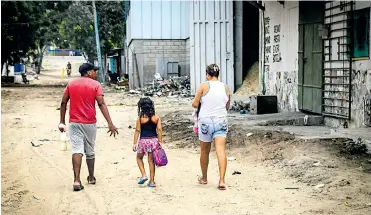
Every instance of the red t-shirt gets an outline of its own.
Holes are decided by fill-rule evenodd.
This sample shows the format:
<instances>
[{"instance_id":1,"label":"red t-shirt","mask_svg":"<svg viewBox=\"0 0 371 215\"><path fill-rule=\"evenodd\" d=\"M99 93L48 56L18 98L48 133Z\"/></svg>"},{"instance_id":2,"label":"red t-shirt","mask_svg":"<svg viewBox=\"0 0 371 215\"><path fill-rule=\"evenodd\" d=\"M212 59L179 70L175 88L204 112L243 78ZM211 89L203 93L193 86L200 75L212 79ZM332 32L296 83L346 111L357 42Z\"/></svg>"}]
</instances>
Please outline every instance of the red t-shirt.
<instances>
[{"instance_id":1,"label":"red t-shirt","mask_svg":"<svg viewBox=\"0 0 371 215\"><path fill-rule=\"evenodd\" d=\"M102 85L99 82L88 77L81 77L70 81L64 91L64 94L70 96L70 108L69 112L70 118L70 122L86 124L92 124L96 123L96 113L95 106L96 96L103 95Z\"/></svg>"}]
</instances>

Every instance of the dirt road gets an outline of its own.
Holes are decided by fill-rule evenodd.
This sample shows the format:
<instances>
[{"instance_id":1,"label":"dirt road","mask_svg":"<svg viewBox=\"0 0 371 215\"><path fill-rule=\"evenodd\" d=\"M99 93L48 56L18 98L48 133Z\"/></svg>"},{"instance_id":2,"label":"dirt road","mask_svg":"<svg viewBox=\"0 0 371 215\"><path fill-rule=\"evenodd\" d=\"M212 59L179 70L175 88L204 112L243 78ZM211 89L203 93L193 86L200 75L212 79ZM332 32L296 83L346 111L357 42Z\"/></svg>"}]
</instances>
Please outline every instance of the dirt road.
<instances>
[{"instance_id":1,"label":"dirt road","mask_svg":"<svg viewBox=\"0 0 371 215\"><path fill-rule=\"evenodd\" d=\"M86 178L88 174L85 162L82 168L82 180L86 190L79 192L72 192L73 176L70 151L59 151L59 133L57 127L59 120L59 106L63 88L17 88L2 88L2 91L2 210L3 214L33 214L192 214L251 214L255 215L288 214L292 215L305 214L371 214L371 175L357 170L355 165L333 154L329 148L324 147L320 144L306 145L278 141L242 147L235 142L244 141L243 137L233 139L235 146L228 151L228 155L237 158L228 163L227 176L228 191L218 191L216 187L218 179L217 162L213 154L209 168L209 184L205 186L197 184L197 177L200 173L198 148L177 148L175 142L167 141L169 162L168 166L156 169L157 188L153 189L136 185L139 174L135 159L135 153L131 151L133 133L133 129L128 129L129 125L134 126L136 115L136 107L137 97L131 97L126 94L112 90L105 95L114 122L119 129L120 135L116 138L108 137L106 123L98 111L98 122L96 170L97 185L87 185ZM156 110L162 115L168 112L188 109L189 100L171 100L156 98ZM281 150L280 162L274 162L270 155L276 155ZM325 188L314 189L315 183L324 183ZM312 171L306 171L319 162L320 166ZM319 178L323 175L323 180L304 180L310 178ZM242 175L231 175L236 169ZM46 74L58 77L58 72ZM300 177L293 174L302 171ZM191 129L182 131L192 134ZM31 144L40 145L34 148ZM287 171L290 166L292 171Z\"/></svg>"}]
</instances>

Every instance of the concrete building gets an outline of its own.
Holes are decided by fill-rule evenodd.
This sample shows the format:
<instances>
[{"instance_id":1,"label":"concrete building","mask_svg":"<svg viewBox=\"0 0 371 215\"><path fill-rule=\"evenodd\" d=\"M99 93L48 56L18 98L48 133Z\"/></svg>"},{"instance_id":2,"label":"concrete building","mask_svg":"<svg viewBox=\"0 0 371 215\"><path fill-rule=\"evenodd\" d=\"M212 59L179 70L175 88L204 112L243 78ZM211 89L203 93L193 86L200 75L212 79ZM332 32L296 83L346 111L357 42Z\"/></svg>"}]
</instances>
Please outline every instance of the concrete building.
<instances>
[{"instance_id":1,"label":"concrete building","mask_svg":"<svg viewBox=\"0 0 371 215\"><path fill-rule=\"evenodd\" d=\"M369 57L370 51L370 10L371 2L348 1L320 2L287 2L281 3L268 1L263 3L264 9L260 13L262 24L260 30L261 39L260 48L263 52L260 56L262 93L268 95L277 95L278 97L280 111L302 111L324 115L326 124L335 127L341 126L346 121L350 127L361 127L370 126L370 113L365 104L371 93L371 62Z\"/></svg>"},{"instance_id":2,"label":"concrete building","mask_svg":"<svg viewBox=\"0 0 371 215\"><path fill-rule=\"evenodd\" d=\"M189 14L189 2L183 1L130 1L130 5L128 8L127 23L127 40L126 38L127 48L126 52L128 58L127 65L131 87L142 87L152 83L154 76L156 72L160 73L163 77L178 75L189 75Z\"/></svg>"},{"instance_id":3,"label":"concrete building","mask_svg":"<svg viewBox=\"0 0 371 215\"><path fill-rule=\"evenodd\" d=\"M132 1L127 21L128 43L128 69L133 85L150 83L156 70L163 74L176 74L178 70L172 71L180 64L180 74L191 74L191 89L193 93L205 78L205 67L212 62L221 66L221 81L227 83L233 93L241 85L249 67L257 61L259 62L259 88L262 95L276 95L278 99L278 111L283 112L295 112L299 111L323 115L327 125L337 127L347 122L350 127L363 127L371 125L369 105L365 105L371 93L371 61L369 57L370 49L370 10L371 2L353 1L315 1L311 2L301 1L215 1ZM138 70L139 78L134 76Z\"/></svg>"}]
</instances>

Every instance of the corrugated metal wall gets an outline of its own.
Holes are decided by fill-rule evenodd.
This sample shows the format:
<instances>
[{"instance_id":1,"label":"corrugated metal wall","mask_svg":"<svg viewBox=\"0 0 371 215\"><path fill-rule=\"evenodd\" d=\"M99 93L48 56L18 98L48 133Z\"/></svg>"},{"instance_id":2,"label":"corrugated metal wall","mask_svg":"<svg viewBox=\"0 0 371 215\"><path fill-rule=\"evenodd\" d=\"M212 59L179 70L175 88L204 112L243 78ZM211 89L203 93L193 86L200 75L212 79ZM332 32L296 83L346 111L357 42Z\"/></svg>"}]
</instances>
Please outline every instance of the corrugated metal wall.
<instances>
[{"instance_id":1,"label":"corrugated metal wall","mask_svg":"<svg viewBox=\"0 0 371 215\"><path fill-rule=\"evenodd\" d=\"M208 64L215 63L219 65L221 70L220 80L228 85L231 91L234 92L234 61L233 38L233 1L191 1L191 14L190 43L191 47L190 58L191 90L194 93L201 82L205 81L206 77L205 71Z\"/></svg>"},{"instance_id":2,"label":"corrugated metal wall","mask_svg":"<svg viewBox=\"0 0 371 215\"><path fill-rule=\"evenodd\" d=\"M157 0L155 1L131 1L129 14L127 20L127 35L129 44L132 39L187 39L189 36L189 23L190 19L189 15L190 3L186 1L165 1Z\"/></svg>"}]
</instances>

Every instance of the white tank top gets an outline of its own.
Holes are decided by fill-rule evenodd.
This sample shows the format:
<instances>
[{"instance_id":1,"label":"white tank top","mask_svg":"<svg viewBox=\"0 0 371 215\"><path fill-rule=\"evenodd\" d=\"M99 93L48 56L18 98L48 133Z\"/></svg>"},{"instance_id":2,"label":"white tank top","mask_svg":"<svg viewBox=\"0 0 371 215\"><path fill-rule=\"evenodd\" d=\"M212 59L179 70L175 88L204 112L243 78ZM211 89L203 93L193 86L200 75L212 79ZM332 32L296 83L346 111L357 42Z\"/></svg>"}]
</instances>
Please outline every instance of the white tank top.
<instances>
[{"instance_id":1,"label":"white tank top","mask_svg":"<svg viewBox=\"0 0 371 215\"><path fill-rule=\"evenodd\" d=\"M229 99L226 92L226 88L225 84L219 81L208 81L209 89L209 90L205 95L201 97L201 106L199 116L199 118L216 117L226 117L227 115L226 105Z\"/></svg>"}]
</instances>

